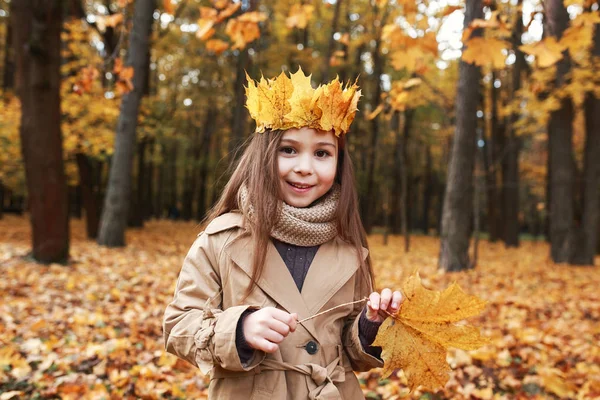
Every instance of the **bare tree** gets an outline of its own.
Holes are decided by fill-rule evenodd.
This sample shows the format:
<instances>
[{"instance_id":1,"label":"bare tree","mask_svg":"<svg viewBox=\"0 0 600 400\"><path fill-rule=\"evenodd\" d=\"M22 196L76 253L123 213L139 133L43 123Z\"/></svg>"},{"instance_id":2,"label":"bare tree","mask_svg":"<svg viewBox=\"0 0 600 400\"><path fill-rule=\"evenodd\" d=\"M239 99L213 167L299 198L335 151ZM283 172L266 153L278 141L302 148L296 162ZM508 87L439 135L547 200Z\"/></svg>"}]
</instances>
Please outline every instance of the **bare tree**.
<instances>
[{"instance_id":1,"label":"bare tree","mask_svg":"<svg viewBox=\"0 0 600 400\"><path fill-rule=\"evenodd\" d=\"M63 164L62 137L60 125L60 34L62 26L62 0L19 0L11 3L13 35L16 65L16 90L22 106L20 134L22 151L24 161L32 228L33 246L33 255L36 260L43 263L62 262L67 261L69 254L69 237L67 187Z\"/></svg>"},{"instance_id":2,"label":"bare tree","mask_svg":"<svg viewBox=\"0 0 600 400\"><path fill-rule=\"evenodd\" d=\"M130 34L127 65L134 67L134 90L124 95L122 100L115 141L115 149L111 165L108 187L103 208L98 237L98 244L111 247L124 246L131 192L133 159L135 150L137 121L140 102L144 92L147 72L147 55L149 48L149 40L152 24L152 16L155 9L155 0L137 0L135 6L133 26Z\"/></svg>"},{"instance_id":3,"label":"bare tree","mask_svg":"<svg viewBox=\"0 0 600 400\"><path fill-rule=\"evenodd\" d=\"M459 77L456 107L456 128L448 171L447 185L444 199L441 230L441 246L438 267L448 271L455 271L472 268L468 253L472 218L473 190L473 174L475 157L476 131L477 122L476 117L480 86L480 67L460 61L459 70ZM483 17L483 9L481 0L467 0L464 26L465 30L474 19Z\"/></svg>"}]
</instances>

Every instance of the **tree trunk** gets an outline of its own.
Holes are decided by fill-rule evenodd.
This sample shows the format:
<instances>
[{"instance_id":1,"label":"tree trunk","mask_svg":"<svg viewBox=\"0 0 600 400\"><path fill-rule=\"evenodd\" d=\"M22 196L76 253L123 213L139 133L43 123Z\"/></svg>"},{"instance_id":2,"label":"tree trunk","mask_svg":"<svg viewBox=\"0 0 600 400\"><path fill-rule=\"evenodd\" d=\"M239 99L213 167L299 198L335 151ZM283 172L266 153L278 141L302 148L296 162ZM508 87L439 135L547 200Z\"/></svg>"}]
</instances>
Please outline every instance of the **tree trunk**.
<instances>
[{"instance_id":1,"label":"tree trunk","mask_svg":"<svg viewBox=\"0 0 600 400\"><path fill-rule=\"evenodd\" d=\"M422 225L423 230L425 235L429 234L430 217L430 213L431 203L433 192L433 187L434 183L432 179L432 161L431 146L428 142L424 145L425 147L425 168L423 184L423 202Z\"/></svg>"},{"instance_id":2,"label":"tree trunk","mask_svg":"<svg viewBox=\"0 0 600 400\"><path fill-rule=\"evenodd\" d=\"M216 110L211 107L207 111L206 118L202 132L202 137L198 147L196 158L199 166L196 181L196 186L197 190L196 197L197 206L196 213L196 219L201 222L204 218L207 210L206 204L207 192L207 180L210 156L211 141L216 121Z\"/></svg>"},{"instance_id":3,"label":"tree trunk","mask_svg":"<svg viewBox=\"0 0 600 400\"><path fill-rule=\"evenodd\" d=\"M182 205L181 216L184 221L188 221L192 218L194 197L195 188L194 185L194 170L197 170L196 163L197 157L195 157L198 145L198 134L196 134L192 144L188 148L185 157L186 161L184 165L183 191L182 196ZM195 131L198 131L197 127Z\"/></svg>"},{"instance_id":4,"label":"tree trunk","mask_svg":"<svg viewBox=\"0 0 600 400\"><path fill-rule=\"evenodd\" d=\"M131 202L130 203L131 208L128 217L128 227L143 228L143 208L145 188L144 187L146 170L145 169L145 160L146 138L142 138L137 144L137 182L135 190L130 195Z\"/></svg>"},{"instance_id":5,"label":"tree trunk","mask_svg":"<svg viewBox=\"0 0 600 400\"><path fill-rule=\"evenodd\" d=\"M504 146L504 155L502 159L502 222L503 228L502 237L507 247L519 247L519 222L518 218L519 212L519 154L521 146L520 139L516 136L514 127L519 117L518 113L513 113L510 117L507 127L508 133L508 137ZM514 28L512 35L512 44L515 57L515 61L512 72L512 97L514 98L517 92L521 87L522 74L525 70L526 64L523 52L519 48L521 45L521 38L523 30L522 15L522 11L517 11ZM519 0L516 7L521 7L523 0Z\"/></svg>"},{"instance_id":6,"label":"tree trunk","mask_svg":"<svg viewBox=\"0 0 600 400\"><path fill-rule=\"evenodd\" d=\"M584 179L585 185L583 195L582 240L578 242L580 247L571 261L575 264L584 265L594 265L594 258L598 241L600 218L600 161L600 117L600 97L595 97L593 92L589 92L586 97L584 106L585 114L586 138L584 160ZM594 45L591 56L600 57L600 27L595 25Z\"/></svg>"},{"instance_id":7,"label":"tree trunk","mask_svg":"<svg viewBox=\"0 0 600 400\"><path fill-rule=\"evenodd\" d=\"M85 211L86 221L86 227L87 237L94 240L97 236L99 223L99 213L96 194L94 191L93 176L92 166L89 158L84 153L76 153L76 159L78 170L83 202L83 207Z\"/></svg>"},{"instance_id":8,"label":"tree trunk","mask_svg":"<svg viewBox=\"0 0 600 400\"><path fill-rule=\"evenodd\" d=\"M337 0L335 3L334 13L331 25L331 31L329 36L329 40L327 50L323 57L321 69L321 82L326 84L329 79L330 63L330 59L333 53L336 41L334 38L334 34L338 31L338 24L340 13L341 6L344 0Z\"/></svg>"},{"instance_id":9,"label":"tree trunk","mask_svg":"<svg viewBox=\"0 0 600 400\"><path fill-rule=\"evenodd\" d=\"M401 115L399 111L395 111L392 116L390 125L395 137L395 145L393 149L393 165L394 165L391 182L392 182L390 212L390 226L392 234L400 234L402 230L402 172L400 164L400 160L402 151L402 144Z\"/></svg>"},{"instance_id":10,"label":"tree trunk","mask_svg":"<svg viewBox=\"0 0 600 400\"><path fill-rule=\"evenodd\" d=\"M574 206L574 182L575 174L572 141L573 129L574 107L571 99L567 97L562 100L560 109L551 112L548 127L549 142L551 203L550 210L550 229L551 255L554 262L560 263L569 261L575 245ZM558 41L567 27L569 20L569 15L561 0L551 0L546 4L547 22L546 28L549 36L554 36ZM556 88L565 85L566 76L570 69L570 60L567 52L565 50L563 59L557 63Z\"/></svg>"},{"instance_id":11,"label":"tree trunk","mask_svg":"<svg viewBox=\"0 0 600 400\"><path fill-rule=\"evenodd\" d=\"M145 174L146 182L144 186L145 192L144 190L143 209L143 216L144 220L147 220L153 216L154 216L154 175L155 167L154 162L155 142L155 138L150 138L148 143L149 151L149 161L147 165L147 170Z\"/></svg>"},{"instance_id":12,"label":"tree trunk","mask_svg":"<svg viewBox=\"0 0 600 400\"><path fill-rule=\"evenodd\" d=\"M143 93L147 70L145 65L149 42L149 36L155 4L155 0L136 0L133 25L130 35L127 65L134 66L134 90L124 95L122 100L115 141L115 150L110 171L109 183L100 225L98 244L111 247L124 246L129 202L129 198L131 194L132 168L136 137L137 120L140 101Z\"/></svg>"},{"instance_id":13,"label":"tree trunk","mask_svg":"<svg viewBox=\"0 0 600 400\"><path fill-rule=\"evenodd\" d=\"M80 185L68 185L67 188L68 192L69 204L69 218L74 218L81 219L82 215L81 187Z\"/></svg>"},{"instance_id":14,"label":"tree trunk","mask_svg":"<svg viewBox=\"0 0 600 400\"><path fill-rule=\"evenodd\" d=\"M476 115L479 93L480 68L472 64L468 64L461 60L459 66L459 77L456 107L456 128L448 171L447 185L444 199L442 219L441 246L438 267L447 271L457 271L472 268L468 253L472 219L473 189L473 172L474 166L477 122ZM465 30L474 19L483 17L482 0L467 0L464 26Z\"/></svg>"},{"instance_id":15,"label":"tree trunk","mask_svg":"<svg viewBox=\"0 0 600 400\"><path fill-rule=\"evenodd\" d=\"M4 186L2 182L2 180L0 180L0 219L4 218L3 217L4 205Z\"/></svg>"},{"instance_id":16,"label":"tree trunk","mask_svg":"<svg viewBox=\"0 0 600 400\"><path fill-rule=\"evenodd\" d=\"M249 57L246 49L242 49L239 53L236 64L236 77L233 90L234 92L233 107L231 125L231 136L228 147L230 156L230 164L234 163L241 154L236 151L243 142L244 138L248 132L247 110L245 108L245 91L244 87L246 83L245 71L249 70Z\"/></svg>"},{"instance_id":17,"label":"tree trunk","mask_svg":"<svg viewBox=\"0 0 600 400\"><path fill-rule=\"evenodd\" d=\"M12 22L13 18L7 18L6 25L6 31L4 53L4 61L3 80L2 84L3 90L3 94L6 95L8 91L12 90L14 87L15 67L14 60L14 49L12 45L13 39L13 35ZM8 9L9 17L11 14L11 3L8 3L9 11Z\"/></svg>"},{"instance_id":18,"label":"tree trunk","mask_svg":"<svg viewBox=\"0 0 600 400\"><path fill-rule=\"evenodd\" d=\"M366 197L362 203L363 207L362 214L364 227L366 232L370 234L373 224L376 194L376 190L374 186L374 177L376 164L379 129L378 118L373 118L370 122L372 132L367 170L367 193ZM379 104L382 92L381 83L381 77L383 73L383 61L381 55L381 31L376 41L375 48L372 53L374 69L373 73L374 81L373 95L371 99L371 103L374 109ZM382 18L380 26L383 27L387 16L387 9Z\"/></svg>"},{"instance_id":19,"label":"tree trunk","mask_svg":"<svg viewBox=\"0 0 600 400\"><path fill-rule=\"evenodd\" d=\"M490 99L491 103L490 136L489 140L485 140L485 146L481 151L481 157L483 160L483 166L486 184L485 190L487 203L487 224L490 242L496 242L500 237L500 219L501 205L497 181L498 157L498 151L500 147L500 142L499 133L501 130L499 124L497 102L498 90L495 86L496 75L495 71L492 71L492 82Z\"/></svg>"},{"instance_id":20,"label":"tree trunk","mask_svg":"<svg viewBox=\"0 0 600 400\"><path fill-rule=\"evenodd\" d=\"M403 129L403 134L400 138L401 142L400 160L401 176L401 196L402 218L402 235L404 236L405 252L409 252L410 248L410 240L409 205L409 187L410 177L409 169L410 165L407 150L409 134L411 130L415 110L409 109L405 110L405 119Z\"/></svg>"},{"instance_id":21,"label":"tree trunk","mask_svg":"<svg viewBox=\"0 0 600 400\"><path fill-rule=\"evenodd\" d=\"M62 27L62 2L58 0L41 2L31 0L22 0L11 3L15 55L17 68L16 85L22 108L20 134L31 216L33 247L33 257L41 263L65 262L69 258L69 246L68 195L63 163L62 138L60 122L60 34Z\"/></svg>"},{"instance_id":22,"label":"tree trunk","mask_svg":"<svg viewBox=\"0 0 600 400\"><path fill-rule=\"evenodd\" d=\"M156 202L154 208L154 214L157 219L162 218L164 214L165 194L165 189L164 180L165 182L166 161L165 163L167 153L166 152L166 147L164 144L160 144L162 159L162 163L157 166L157 192L155 196Z\"/></svg>"}]
</instances>

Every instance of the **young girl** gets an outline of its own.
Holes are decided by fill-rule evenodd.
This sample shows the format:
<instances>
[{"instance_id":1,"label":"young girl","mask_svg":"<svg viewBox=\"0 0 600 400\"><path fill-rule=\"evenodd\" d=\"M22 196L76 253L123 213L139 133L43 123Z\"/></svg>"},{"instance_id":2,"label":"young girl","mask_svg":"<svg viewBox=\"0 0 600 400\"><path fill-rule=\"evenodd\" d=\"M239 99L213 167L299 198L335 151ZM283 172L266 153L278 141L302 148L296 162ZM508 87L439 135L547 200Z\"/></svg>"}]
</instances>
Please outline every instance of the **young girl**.
<instances>
[{"instance_id":1,"label":"young girl","mask_svg":"<svg viewBox=\"0 0 600 400\"><path fill-rule=\"evenodd\" d=\"M258 127L220 198L207 219L211 221L195 241L183 263L172 302L167 307L164 319L164 334L166 349L210 374L209 399L364 399L355 372L383 366L378 347L370 346L385 315L398 312L402 299L401 292L385 289L380 293L372 292L373 276L366 238L359 216L353 170L344 136L353 120L360 92L356 85L343 87L337 79L316 89L310 87L310 79L300 70L289 78L283 73L275 79L255 82L248 78L247 106ZM369 302L359 301L368 296Z\"/></svg>"}]
</instances>

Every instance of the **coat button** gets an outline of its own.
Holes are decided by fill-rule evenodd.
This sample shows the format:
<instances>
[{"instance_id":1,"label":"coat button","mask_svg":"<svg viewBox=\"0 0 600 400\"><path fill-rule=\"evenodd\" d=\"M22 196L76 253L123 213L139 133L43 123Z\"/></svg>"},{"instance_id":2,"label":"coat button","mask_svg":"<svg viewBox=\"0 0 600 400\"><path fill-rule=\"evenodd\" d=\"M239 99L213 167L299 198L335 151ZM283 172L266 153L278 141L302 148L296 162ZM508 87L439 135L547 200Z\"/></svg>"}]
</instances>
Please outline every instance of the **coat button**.
<instances>
[{"instance_id":1,"label":"coat button","mask_svg":"<svg viewBox=\"0 0 600 400\"><path fill-rule=\"evenodd\" d=\"M318 346L316 342L312 341L310 341L306 344L305 348L308 354L312 355L316 354L318 350Z\"/></svg>"}]
</instances>

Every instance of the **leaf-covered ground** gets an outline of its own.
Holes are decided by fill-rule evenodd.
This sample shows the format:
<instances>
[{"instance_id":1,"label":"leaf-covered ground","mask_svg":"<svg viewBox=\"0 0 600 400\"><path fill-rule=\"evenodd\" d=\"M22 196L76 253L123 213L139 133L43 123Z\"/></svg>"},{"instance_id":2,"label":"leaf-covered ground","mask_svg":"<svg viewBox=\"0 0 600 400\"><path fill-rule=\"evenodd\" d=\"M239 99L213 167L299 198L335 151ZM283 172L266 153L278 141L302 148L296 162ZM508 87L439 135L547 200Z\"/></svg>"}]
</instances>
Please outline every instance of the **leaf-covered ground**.
<instances>
[{"instance_id":1,"label":"leaf-covered ground","mask_svg":"<svg viewBox=\"0 0 600 400\"><path fill-rule=\"evenodd\" d=\"M28 398L103 399L205 398L207 382L197 370L163 351L161 324L164 308L171 298L176 278L184 256L199 230L196 224L164 221L148 223L143 230L130 230L127 235L128 247L123 249L107 249L85 239L83 223L72 220L71 266L39 266L26 257L30 247L30 229L26 219L7 215L0 222L0 400ZM384 380L379 380L380 370L359 374L367 399L419 398L424 399L497 399L560 398L587 399L600 398L600 268L556 266L549 261L547 244L539 242L524 242L519 250L505 250L501 244L480 243L480 267L472 271L440 275L436 269L439 240L428 237L413 237L411 251L406 255L401 237L391 237L386 247L379 234L369 238L379 287L398 287L406 276L418 269L426 286L440 291L456 280L466 292L489 300L488 306L481 316L470 321L491 339L491 344L476 351L451 350L446 358L453 369L448 386L435 392L415 391L409 394L403 374L399 372Z\"/></svg>"}]
</instances>

